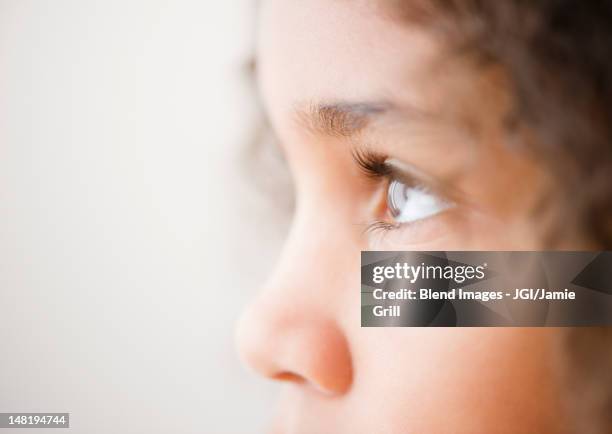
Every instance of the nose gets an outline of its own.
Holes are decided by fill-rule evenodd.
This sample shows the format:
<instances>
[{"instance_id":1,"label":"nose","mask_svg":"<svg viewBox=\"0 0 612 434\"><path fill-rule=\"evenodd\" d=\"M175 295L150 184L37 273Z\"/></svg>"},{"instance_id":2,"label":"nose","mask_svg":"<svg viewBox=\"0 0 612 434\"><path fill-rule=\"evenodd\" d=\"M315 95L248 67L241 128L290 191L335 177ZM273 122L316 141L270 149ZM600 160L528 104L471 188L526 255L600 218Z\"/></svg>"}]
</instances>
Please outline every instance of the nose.
<instances>
[{"instance_id":1,"label":"nose","mask_svg":"<svg viewBox=\"0 0 612 434\"><path fill-rule=\"evenodd\" d=\"M338 312L345 311L341 305L346 294L342 287L352 287L341 280L343 267L333 253L341 250L342 239L338 246L330 245L330 236L318 240L304 223L307 219L299 219L294 224L280 261L273 276L254 302L246 309L238 323L236 333L236 342L239 353L244 362L260 374L268 378L312 387L321 392L331 395L342 395L350 389L353 376L352 360L346 332L340 325ZM337 265L336 270L330 264Z\"/></svg>"},{"instance_id":2,"label":"nose","mask_svg":"<svg viewBox=\"0 0 612 434\"><path fill-rule=\"evenodd\" d=\"M311 386L323 393L330 395L341 395L347 392L350 387L352 379L351 359L347 341L339 326L332 319L327 317L313 306L294 304L284 300L273 299L269 296L264 296L258 300L245 311L238 324L236 336L238 350L241 357L248 365L262 375L273 380L285 381Z\"/></svg>"}]
</instances>

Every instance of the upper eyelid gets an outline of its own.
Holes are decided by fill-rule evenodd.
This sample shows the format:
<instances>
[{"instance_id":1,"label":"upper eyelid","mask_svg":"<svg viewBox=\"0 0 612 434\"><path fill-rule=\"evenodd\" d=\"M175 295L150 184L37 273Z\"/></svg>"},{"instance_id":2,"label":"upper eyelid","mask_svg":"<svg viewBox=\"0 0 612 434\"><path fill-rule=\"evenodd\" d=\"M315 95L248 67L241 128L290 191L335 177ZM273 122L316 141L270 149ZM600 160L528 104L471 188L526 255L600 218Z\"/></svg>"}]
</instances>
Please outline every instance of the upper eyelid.
<instances>
[{"instance_id":1,"label":"upper eyelid","mask_svg":"<svg viewBox=\"0 0 612 434\"><path fill-rule=\"evenodd\" d=\"M416 168L397 159L391 158L387 155L370 150L366 148L354 148L351 152L354 160L358 166L368 178L376 180L384 179L389 180L396 180L412 187L421 187L426 189L430 193L455 203L467 203L467 200L461 192L448 185L438 182L430 176L421 172Z\"/></svg>"},{"instance_id":2,"label":"upper eyelid","mask_svg":"<svg viewBox=\"0 0 612 434\"><path fill-rule=\"evenodd\" d=\"M394 165L387 162L386 164L388 168L388 173L387 177L391 180L399 181L407 186L412 187L423 187L427 190L430 190L428 183L414 175L410 171L406 171Z\"/></svg>"}]
</instances>

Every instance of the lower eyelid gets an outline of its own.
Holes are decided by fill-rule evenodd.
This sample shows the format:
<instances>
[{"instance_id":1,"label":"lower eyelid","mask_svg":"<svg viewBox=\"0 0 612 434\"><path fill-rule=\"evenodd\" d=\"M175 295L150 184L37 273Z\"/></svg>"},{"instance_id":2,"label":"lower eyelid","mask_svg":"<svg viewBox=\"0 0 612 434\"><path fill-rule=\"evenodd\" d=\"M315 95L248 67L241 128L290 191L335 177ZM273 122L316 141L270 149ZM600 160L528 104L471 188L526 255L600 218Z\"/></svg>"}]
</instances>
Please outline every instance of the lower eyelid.
<instances>
[{"instance_id":1,"label":"lower eyelid","mask_svg":"<svg viewBox=\"0 0 612 434\"><path fill-rule=\"evenodd\" d=\"M381 220L379 220L368 224L365 231L367 233L370 235L379 234L397 229L399 229L401 225Z\"/></svg>"},{"instance_id":2,"label":"lower eyelid","mask_svg":"<svg viewBox=\"0 0 612 434\"><path fill-rule=\"evenodd\" d=\"M450 208L432 216L410 222L403 223L395 225L387 222L378 223L379 230L374 229L369 232L368 243L371 249L389 250L398 249L413 248L417 245L442 241L450 236L458 230L460 219L454 209ZM392 225L393 227L385 228L385 225Z\"/></svg>"}]
</instances>

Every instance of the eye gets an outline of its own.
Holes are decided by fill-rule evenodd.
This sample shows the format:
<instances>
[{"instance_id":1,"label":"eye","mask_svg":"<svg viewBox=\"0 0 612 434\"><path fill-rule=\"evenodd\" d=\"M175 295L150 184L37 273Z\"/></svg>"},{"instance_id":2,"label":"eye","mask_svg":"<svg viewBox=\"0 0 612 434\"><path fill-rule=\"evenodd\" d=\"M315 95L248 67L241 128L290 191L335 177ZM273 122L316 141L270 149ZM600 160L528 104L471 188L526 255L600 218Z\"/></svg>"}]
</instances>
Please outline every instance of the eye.
<instances>
[{"instance_id":1,"label":"eye","mask_svg":"<svg viewBox=\"0 0 612 434\"><path fill-rule=\"evenodd\" d=\"M452 203L444 200L427 190L424 186L418 185L409 185L397 179L392 179L389 183L387 189L387 206L389 214L397 224L408 223L427 218L435 215L451 207Z\"/></svg>"},{"instance_id":2,"label":"eye","mask_svg":"<svg viewBox=\"0 0 612 434\"><path fill-rule=\"evenodd\" d=\"M365 149L355 149L353 153L353 159L368 178L384 182L385 189L380 200L379 216L386 215L380 220L376 221L369 226L368 230L388 230L395 229L402 225L432 217L456 205L454 201L448 200L449 194L441 195L436 192L440 189L433 189L426 186L435 185L435 181L423 174L414 168L398 160ZM428 182L423 181L425 178Z\"/></svg>"}]
</instances>

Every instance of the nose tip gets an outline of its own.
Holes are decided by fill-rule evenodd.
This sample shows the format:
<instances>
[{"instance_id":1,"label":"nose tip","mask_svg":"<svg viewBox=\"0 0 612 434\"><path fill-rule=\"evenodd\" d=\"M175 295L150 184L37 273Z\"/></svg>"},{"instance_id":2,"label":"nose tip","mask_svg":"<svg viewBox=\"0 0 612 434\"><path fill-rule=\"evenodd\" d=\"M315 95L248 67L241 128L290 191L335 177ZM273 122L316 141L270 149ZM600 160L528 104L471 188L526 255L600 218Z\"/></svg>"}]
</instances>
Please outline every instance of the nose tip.
<instances>
[{"instance_id":1,"label":"nose tip","mask_svg":"<svg viewBox=\"0 0 612 434\"><path fill-rule=\"evenodd\" d=\"M323 393L330 395L346 394L352 382L352 364L348 345L345 336L337 325L315 315L278 310L273 307L263 308L259 306L248 308L239 320L236 330L236 346L241 359L250 367L263 376L273 380L284 381L311 386Z\"/></svg>"},{"instance_id":2,"label":"nose tip","mask_svg":"<svg viewBox=\"0 0 612 434\"><path fill-rule=\"evenodd\" d=\"M266 352L271 349L263 347L270 341L266 336L269 332L263 328L263 325L257 317L258 315L252 307L248 307L242 314L235 328L235 344L239 357L245 365L255 371L259 374L268 378L273 378L276 370L271 362L266 357Z\"/></svg>"}]
</instances>

